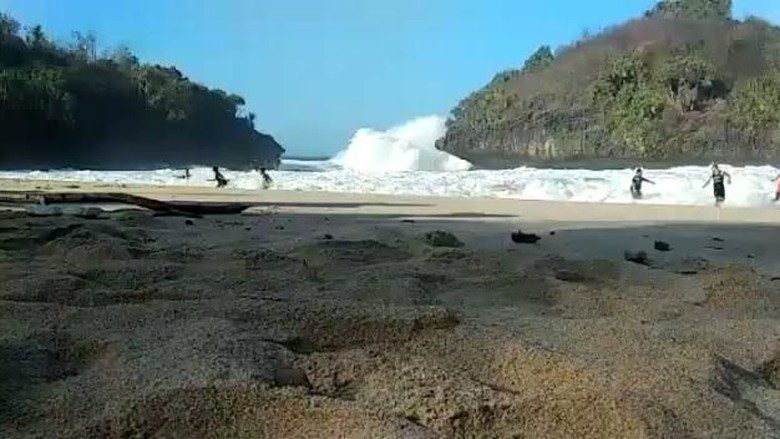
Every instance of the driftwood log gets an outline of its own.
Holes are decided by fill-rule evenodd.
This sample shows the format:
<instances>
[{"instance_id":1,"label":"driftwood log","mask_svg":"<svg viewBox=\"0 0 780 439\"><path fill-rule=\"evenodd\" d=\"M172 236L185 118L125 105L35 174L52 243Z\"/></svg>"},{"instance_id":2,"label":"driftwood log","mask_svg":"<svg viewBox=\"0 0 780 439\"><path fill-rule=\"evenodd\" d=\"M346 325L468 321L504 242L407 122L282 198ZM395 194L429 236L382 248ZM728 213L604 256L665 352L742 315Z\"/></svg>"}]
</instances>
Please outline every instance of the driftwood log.
<instances>
[{"instance_id":1,"label":"driftwood log","mask_svg":"<svg viewBox=\"0 0 780 439\"><path fill-rule=\"evenodd\" d=\"M33 192L21 191L0 191L0 203L23 204L54 204L77 203L124 204L138 206L152 211L160 215L195 217L211 214L233 214L240 213L252 206L248 204L232 203L212 203L179 201L167 202L125 193L112 193L44 192L37 191Z\"/></svg>"}]
</instances>

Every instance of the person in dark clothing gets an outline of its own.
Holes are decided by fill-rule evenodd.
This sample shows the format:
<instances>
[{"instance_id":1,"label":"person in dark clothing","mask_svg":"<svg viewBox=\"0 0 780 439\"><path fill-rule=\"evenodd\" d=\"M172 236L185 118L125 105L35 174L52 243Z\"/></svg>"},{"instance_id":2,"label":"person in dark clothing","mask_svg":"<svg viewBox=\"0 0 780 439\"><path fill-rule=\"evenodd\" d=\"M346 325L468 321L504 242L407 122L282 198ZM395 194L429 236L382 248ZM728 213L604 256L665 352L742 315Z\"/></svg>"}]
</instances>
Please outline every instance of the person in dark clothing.
<instances>
[{"instance_id":1,"label":"person in dark clothing","mask_svg":"<svg viewBox=\"0 0 780 439\"><path fill-rule=\"evenodd\" d=\"M712 172L710 177L704 185L705 188L711 181L713 184L713 189L715 200L715 206L718 207L725 201L726 194L724 181L731 185L731 177L729 173L720 169L717 164L712 164Z\"/></svg>"},{"instance_id":2,"label":"person in dark clothing","mask_svg":"<svg viewBox=\"0 0 780 439\"><path fill-rule=\"evenodd\" d=\"M265 168L259 168L259 171L263 179L263 189L269 189L273 182L272 178L267 173Z\"/></svg>"},{"instance_id":3,"label":"person in dark clothing","mask_svg":"<svg viewBox=\"0 0 780 439\"><path fill-rule=\"evenodd\" d=\"M631 182L630 190L633 198L638 199L642 198L642 184L645 182L652 184L656 184L643 176L643 171L641 168L637 168Z\"/></svg>"},{"instance_id":4,"label":"person in dark clothing","mask_svg":"<svg viewBox=\"0 0 780 439\"><path fill-rule=\"evenodd\" d=\"M179 179L189 180L191 176L191 174L189 168L185 168L184 170L184 174L182 176L178 176Z\"/></svg>"},{"instance_id":5,"label":"person in dark clothing","mask_svg":"<svg viewBox=\"0 0 780 439\"><path fill-rule=\"evenodd\" d=\"M228 181L220 171L218 167L213 165L212 169L214 173L214 179L211 181L216 181L217 183L217 188L222 188L228 185Z\"/></svg>"}]
</instances>

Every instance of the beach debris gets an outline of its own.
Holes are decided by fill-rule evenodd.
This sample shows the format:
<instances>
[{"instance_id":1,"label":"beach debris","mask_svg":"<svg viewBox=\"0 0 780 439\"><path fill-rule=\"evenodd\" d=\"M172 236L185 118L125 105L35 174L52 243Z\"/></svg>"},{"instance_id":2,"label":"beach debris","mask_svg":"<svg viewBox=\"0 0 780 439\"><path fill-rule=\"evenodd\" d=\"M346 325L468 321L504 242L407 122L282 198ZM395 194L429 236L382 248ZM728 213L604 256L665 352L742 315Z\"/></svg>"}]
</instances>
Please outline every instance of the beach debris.
<instances>
[{"instance_id":1,"label":"beach debris","mask_svg":"<svg viewBox=\"0 0 780 439\"><path fill-rule=\"evenodd\" d=\"M721 246L705 246L705 249L715 250L716 251L721 251L725 249Z\"/></svg>"},{"instance_id":2,"label":"beach debris","mask_svg":"<svg viewBox=\"0 0 780 439\"><path fill-rule=\"evenodd\" d=\"M754 259L757 257L753 254L748 254L745 256L749 259Z\"/></svg>"},{"instance_id":3,"label":"beach debris","mask_svg":"<svg viewBox=\"0 0 780 439\"><path fill-rule=\"evenodd\" d=\"M724 239L717 236L713 236L711 239L712 241L719 242L724 242Z\"/></svg>"},{"instance_id":4,"label":"beach debris","mask_svg":"<svg viewBox=\"0 0 780 439\"><path fill-rule=\"evenodd\" d=\"M277 230L285 230L285 227L282 225L278 225L274 228Z\"/></svg>"},{"instance_id":5,"label":"beach debris","mask_svg":"<svg viewBox=\"0 0 780 439\"><path fill-rule=\"evenodd\" d=\"M527 244L535 244L542 238L538 235L533 233L525 233L520 230L516 231L511 234L511 240L516 243Z\"/></svg>"},{"instance_id":6,"label":"beach debris","mask_svg":"<svg viewBox=\"0 0 780 439\"><path fill-rule=\"evenodd\" d=\"M408 223L412 224L417 222L416 221L412 219L402 219L401 222L404 223Z\"/></svg>"},{"instance_id":7,"label":"beach debris","mask_svg":"<svg viewBox=\"0 0 780 439\"><path fill-rule=\"evenodd\" d=\"M678 274L685 275L694 275L698 274L698 270L688 268L690 269L681 269L675 272Z\"/></svg>"},{"instance_id":8,"label":"beach debris","mask_svg":"<svg viewBox=\"0 0 780 439\"><path fill-rule=\"evenodd\" d=\"M191 219L186 219L185 221L185 225L190 226L194 225L194 221L190 220Z\"/></svg>"},{"instance_id":9,"label":"beach debris","mask_svg":"<svg viewBox=\"0 0 780 439\"><path fill-rule=\"evenodd\" d=\"M649 259L647 253L644 251L636 251L624 250L624 259L629 262L631 262L642 265L649 265Z\"/></svg>"},{"instance_id":10,"label":"beach debris","mask_svg":"<svg viewBox=\"0 0 780 439\"><path fill-rule=\"evenodd\" d=\"M71 203L82 204L122 204L138 206L155 212L155 216L182 216L192 218L199 218L203 215L220 215L239 214L251 207L251 204L243 203L220 203L177 201L163 201L120 192L108 192L82 193L72 192L4 191L0 190L0 202L28 205L32 204L47 205L67 204Z\"/></svg>"},{"instance_id":11,"label":"beach debris","mask_svg":"<svg viewBox=\"0 0 780 439\"><path fill-rule=\"evenodd\" d=\"M45 205L37 204L32 205L25 206L25 211L28 216L37 217L43 217L62 216L62 209L58 206Z\"/></svg>"},{"instance_id":12,"label":"beach debris","mask_svg":"<svg viewBox=\"0 0 780 439\"><path fill-rule=\"evenodd\" d=\"M334 239L333 235L327 233L322 236L323 241L324 240L330 240Z\"/></svg>"},{"instance_id":13,"label":"beach debris","mask_svg":"<svg viewBox=\"0 0 780 439\"><path fill-rule=\"evenodd\" d=\"M671 251L671 245L667 242L659 240L654 241L654 247L656 251L666 252Z\"/></svg>"},{"instance_id":14,"label":"beach debris","mask_svg":"<svg viewBox=\"0 0 780 439\"><path fill-rule=\"evenodd\" d=\"M550 231L549 234L550 236L554 236L556 235L556 231Z\"/></svg>"},{"instance_id":15,"label":"beach debris","mask_svg":"<svg viewBox=\"0 0 780 439\"><path fill-rule=\"evenodd\" d=\"M68 206L61 207L61 211L63 215L67 215L85 219L98 219L104 213L103 209L96 207L69 206Z\"/></svg>"},{"instance_id":16,"label":"beach debris","mask_svg":"<svg viewBox=\"0 0 780 439\"><path fill-rule=\"evenodd\" d=\"M437 230L428 232L424 235L424 239L431 247L439 247L456 248L463 247L464 243L459 240L455 235L448 231Z\"/></svg>"}]
</instances>

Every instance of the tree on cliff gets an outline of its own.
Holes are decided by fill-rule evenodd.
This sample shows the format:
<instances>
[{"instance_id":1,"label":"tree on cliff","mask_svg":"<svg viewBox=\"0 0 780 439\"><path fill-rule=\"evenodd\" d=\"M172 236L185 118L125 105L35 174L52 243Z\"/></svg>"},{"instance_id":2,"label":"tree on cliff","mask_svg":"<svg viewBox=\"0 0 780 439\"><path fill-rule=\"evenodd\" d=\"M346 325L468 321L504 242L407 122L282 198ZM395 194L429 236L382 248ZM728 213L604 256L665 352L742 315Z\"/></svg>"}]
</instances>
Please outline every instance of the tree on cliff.
<instances>
[{"instance_id":1,"label":"tree on cliff","mask_svg":"<svg viewBox=\"0 0 780 439\"><path fill-rule=\"evenodd\" d=\"M542 49L529 57L530 66L543 65L543 68L525 68L500 74L484 87L465 98L452 111L446 136L438 142L437 147L478 162L481 156L554 159L575 158L687 159L705 156L712 158L780 158L780 28L754 16L740 22L731 19L731 0L668 0L659 3L641 19L633 20L558 50L552 59Z\"/></svg>"},{"instance_id":2,"label":"tree on cliff","mask_svg":"<svg viewBox=\"0 0 780 439\"><path fill-rule=\"evenodd\" d=\"M249 166L251 162L265 161L270 168L276 165L283 150L271 137L255 131L254 115L244 112L244 98L219 90L213 90L191 81L175 68L142 64L127 48L121 47L108 55L98 55L96 36L74 32L74 41L67 47L53 44L39 25L29 28L23 37L18 21L0 13L0 126L0 167L30 166L39 167L142 167L167 165L214 164L237 167Z\"/></svg>"},{"instance_id":3,"label":"tree on cliff","mask_svg":"<svg viewBox=\"0 0 780 439\"><path fill-rule=\"evenodd\" d=\"M656 4L651 10L645 14L649 17L656 17L689 20L722 20L731 18L732 4L732 0L663 0Z\"/></svg>"},{"instance_id":4,"label":"tree on cliff","mask_svg":"<svg viewBox=\"0 0 780 439\"><path fill-rule=\"evenodd\" d=\"M525 61L522 71L527 73L544 69L554 61L554 55L551 47L547 45L543 45Z\"/></svg>"}]
</instances>

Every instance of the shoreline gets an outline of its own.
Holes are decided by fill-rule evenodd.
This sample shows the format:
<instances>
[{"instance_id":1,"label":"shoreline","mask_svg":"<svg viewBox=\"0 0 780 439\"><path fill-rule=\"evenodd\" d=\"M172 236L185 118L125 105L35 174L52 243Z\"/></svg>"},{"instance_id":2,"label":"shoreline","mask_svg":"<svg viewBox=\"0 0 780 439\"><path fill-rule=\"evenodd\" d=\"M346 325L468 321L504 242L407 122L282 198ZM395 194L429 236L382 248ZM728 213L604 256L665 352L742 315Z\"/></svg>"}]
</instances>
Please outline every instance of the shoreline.
<instances>
[{"instance_id":1,"label":"shoreline","mask_svg":"<svg viewBox=\"0 0 780 439\"><path fill-rule=\"evenodd\" d=\"M334 192L268 190L218 189L213 187L123 185L100 183L74 183L69 181L0 179L0 189L9 191L77 192L121 192L168 201L235 202L257 204L246 212L251 213L271 209L277 212L379 215L414 217L455 217L485 219L491 218L527 222L550 221L572 223L614 222L621 223L643 223L772 224L780 224L780 209L757 208L651 204L594 203L565 201L521 200L494 198L471 198L348 193Z\"/></svg>"}]
</instances>

